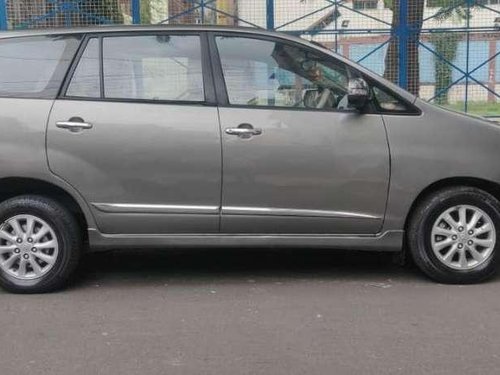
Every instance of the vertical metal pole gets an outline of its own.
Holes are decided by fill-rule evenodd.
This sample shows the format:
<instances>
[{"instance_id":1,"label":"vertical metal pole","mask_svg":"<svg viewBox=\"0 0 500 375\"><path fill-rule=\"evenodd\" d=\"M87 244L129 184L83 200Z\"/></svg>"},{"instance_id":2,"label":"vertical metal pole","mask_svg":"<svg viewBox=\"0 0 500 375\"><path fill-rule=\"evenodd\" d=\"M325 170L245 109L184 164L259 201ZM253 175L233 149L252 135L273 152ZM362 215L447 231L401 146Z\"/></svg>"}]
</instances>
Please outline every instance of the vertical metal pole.
<instances>
[{"instance_id":1,"label":"vertical metal pole","mask_svg":"<svg viewBox=\"0 0 500 375\"><path fill-rule=\"evenodd\" d=\"M338 13L339 15L338 8L338 2L335 2L334 9L335 30L335 52L338 53Z\"/></svg>"},{"instance_id":2,"label":"vertical metal pole","mask_svg":"<svg viewBox=\"0 0 500 375\"><path fill-rule=\"evenodd\" d=\"M7 30L8 28L7 17L7 13L6 0L0 0L0 30Z\"/></svg>"},{"instance_id":3,"label":"vertical metal pole","mask_svg":"<svg viewBox=\"0 0 500 375\"><path fill-rule=\"evenodd\" d=\"M268 79L267 82L268 89L267 98L267 104L270 106L275 106L275 101L274 88L273 86L276 78L275 73L272 68L268 65L268 77L273 77L273 79ZM266 0L266 28L269 30L274 30L275 26L274 19L274 0Z\"/></svg>"},{"instance_id":4,"label":"vertical metal pole","mask_svg":"<svg viewBox=\"0 0 500 375\"><path fill-rule=\"evenodd\" d=\"M464 112L468 112L468 102L469 80L469 62L470 56L469 58L470 52L470 12L471 0L467 0L467 24L466 29L467 27L466 50L466 71L465 69L466 74L465 79L466 79L465 86L465 95L464 108Z\"/></svg>"},{"instance_id":5,"label":"vertical metal pole","mask_svg":"<svg viewBox=\"0 0 500 375\"><path fill-rule=\"evenodd\" d=\"M201 5L200 12L201 12L200 17L201 24L205 24L205 4L204 0L200 0L200 7Z\"/></svg>"},{"instance_id":6,"label":"vertical metal pole","mask_svg":"<svg viewBox=\"0 0 500 375\"><path fill-rule=\"evenodd\" d=\"M266 28L269 30L274 30L275 26L274 17L274 0L266 0Z\"/></svg>"},{"instance_id":7,"label":"vertical metal pole","mask_svg":"<svg viewBox=\"0 0 500 375\"><path fill-rule=\"evenodd\" d=\"M497 81L496 76L496 69L497 65L496 62L496 58L492 57L496 55L497 51L496 45L497 41L494 39L490 39L488 43L489 45L489 53L488 58L492 59L488 64L488 75L489 79L488 82L488 86L491 91L488 94L488 102L496 102L496 95L492 93L496 92L496 85Z\"/></svg>"},{"instance_id":8,"label":"vertical metal pole","mask_svg":"<svg viewBox=\"0 0 500 375\"><path fill-rule=\"evenodd\" d=\"M408 49L409 35L410 31L408 23L408 0L400 0L399 15L399 27L397 31L398 42L399 48L399 72L398 83L402 88L407 89L408 87ZM419 68L417 67L413 67L414 69Z\"/></svg>"},{"instance_id":9,"label":"vertical metal pole","mask_svg":"<svg viewBox=\"0 0 500 375\"><path fill-rule=\"evenodd\" d=\"M69 9L64 9L64 23L66 28L68 28L72 27L72 11Z\"/></svg>"},{"instance_id":10,"label":"vertical metal pole","mask_svg":"<svg viewBox=\"0 0 500 375\"><path fill-rule=\"evenodd\" d=\"M131 0L132 2L132 23L135 24L141 24L140 5L140 0Z\"/></svg>"}]
</instances>

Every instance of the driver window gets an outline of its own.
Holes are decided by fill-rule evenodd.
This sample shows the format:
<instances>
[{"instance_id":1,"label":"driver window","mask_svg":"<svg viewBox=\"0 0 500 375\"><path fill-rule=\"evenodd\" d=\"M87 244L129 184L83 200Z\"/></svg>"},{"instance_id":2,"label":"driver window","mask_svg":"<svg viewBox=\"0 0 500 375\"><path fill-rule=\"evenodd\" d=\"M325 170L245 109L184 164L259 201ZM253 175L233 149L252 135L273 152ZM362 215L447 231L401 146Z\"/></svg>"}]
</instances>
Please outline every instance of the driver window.
<instances>
[{"instance_id":1,"label":"driver window","mask_svg":"<svg viewBox=\"0 0 500 375\"><path fill-rule=\"evenodd\" d=\"M216 37L217 44L230 103L236 105L286 107L305 108L323 110L332 110L341 109L346 106L346 97L349 77L347 67L343 64L332 59L327 61L315 54L293 45L265 40L240 37Z\"/></svg>"}]
</instances>

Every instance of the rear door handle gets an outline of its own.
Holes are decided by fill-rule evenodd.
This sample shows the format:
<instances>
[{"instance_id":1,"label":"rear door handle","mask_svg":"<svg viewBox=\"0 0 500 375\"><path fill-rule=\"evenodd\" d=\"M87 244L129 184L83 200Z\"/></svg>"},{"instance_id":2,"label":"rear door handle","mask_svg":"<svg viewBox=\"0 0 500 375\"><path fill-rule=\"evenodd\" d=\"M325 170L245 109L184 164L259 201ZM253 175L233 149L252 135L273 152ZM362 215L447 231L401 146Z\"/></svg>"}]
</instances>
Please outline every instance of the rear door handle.
<instances>
[{"instance_id":1,"label":"rear door handle","mask_svg":"<svg viewBox=\"0 0 500 375\"><path fill-rule=\"evenodd\" d=\"M226 130L225 128L225 132L230 135L240 135L238 136L245 135L260 135L262 134L262 130L260 129L255 129L235 128L227 128Z\"/></svg>"},{"instance_id":2,"label":"rear door handle","mask_svg":"<svg viewBox=\"0 0 500 375\"><path fill-rule=\"evenodd\" d=\"M252 125L248 124L241 124L236 128L226 128L225 130L226 134L231 135L235 135L243 138L247 138L252 136L255 135L261 135L262 133L262 129L258 128L254 128Z\"/></svg>"},{"instance_id":3,"label":"rear door handle","mask_svg":"<svg viewBox=\"0 0 500 375\"><path fill-rule=\"evenodd\" d=\"M77 132L86 129L91 129L93 128L93 124L85 122L82 118L74 117L67 121L62 121L56 122L56 126L59 128L65 129L69 130L73 132Z\"/></svg>"}]
</instances>

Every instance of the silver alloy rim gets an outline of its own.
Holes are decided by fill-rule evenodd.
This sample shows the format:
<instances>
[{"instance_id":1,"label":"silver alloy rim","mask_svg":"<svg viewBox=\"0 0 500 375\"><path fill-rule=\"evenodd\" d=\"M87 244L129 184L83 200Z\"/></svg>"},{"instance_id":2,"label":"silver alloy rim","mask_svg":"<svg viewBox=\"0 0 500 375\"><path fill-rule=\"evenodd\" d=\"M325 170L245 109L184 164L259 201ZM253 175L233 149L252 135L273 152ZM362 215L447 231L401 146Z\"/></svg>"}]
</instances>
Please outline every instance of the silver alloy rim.
<instances>
[{"instance_id":1,"label":"silver alloy rim","mask_svg":"<svg viewBox=\"0 0 500 375\"><path fill-rule=\"evenodd\" d=\"M442 263L451 268L459 270L469 270L479 266L492 256L496 242L496 233L494 224L490 216L480 209L476 207L468 205L459 205L450 208L443 212L434 223L431 235L431 244L433 252Z\"/></svg>"},{"instance_id":2,"label":"silver alloy rim","mask_svg":"<svg viewBox=\"0 0 500 375\"><path fill-rule=\"evenodd\" d=\"M24 280L31 280L39 278L43 276L52 269L57 259L59 248L58 240L52 227L43 220L33 215L18 215L5 220L0 226L0 269L5 273L17 279Z\"/></svg>"}]
</instances>

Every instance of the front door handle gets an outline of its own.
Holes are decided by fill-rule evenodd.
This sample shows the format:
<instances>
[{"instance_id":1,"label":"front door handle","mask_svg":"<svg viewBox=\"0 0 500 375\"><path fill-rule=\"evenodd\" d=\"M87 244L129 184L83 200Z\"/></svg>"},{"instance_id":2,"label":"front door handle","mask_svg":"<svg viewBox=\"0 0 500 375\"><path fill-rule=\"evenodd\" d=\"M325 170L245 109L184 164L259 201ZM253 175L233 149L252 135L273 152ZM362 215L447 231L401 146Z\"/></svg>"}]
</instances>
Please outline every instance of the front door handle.
<instances>
[{"instance_id":1,"label":"front door handle","mask_svg":"<svg viewBox=\"0 0 500 375\"><path fill-rule=\"evenodd\" d=\"M235 128L226 128L225 130L226 134L231 135L236 135L242 138L248 138L255 135L261 135L262 133L262 129L258 128L254 128L252 125L248 124L242 124Z\"/></svg>"},{"instance_id":2,"label":"front door handle","mask_svg":"<svg viewBox=\"0 0 500 375\"><path fill-rule=\"evenodd\" d=\"M56 126L59 128L70 130L72 132L78 132L85 129L91 129L93 128L93 124L85 122L84 120L78 117L74 117L66 121L62 121L56 122Z\"/></svg>"}]
</instances>

